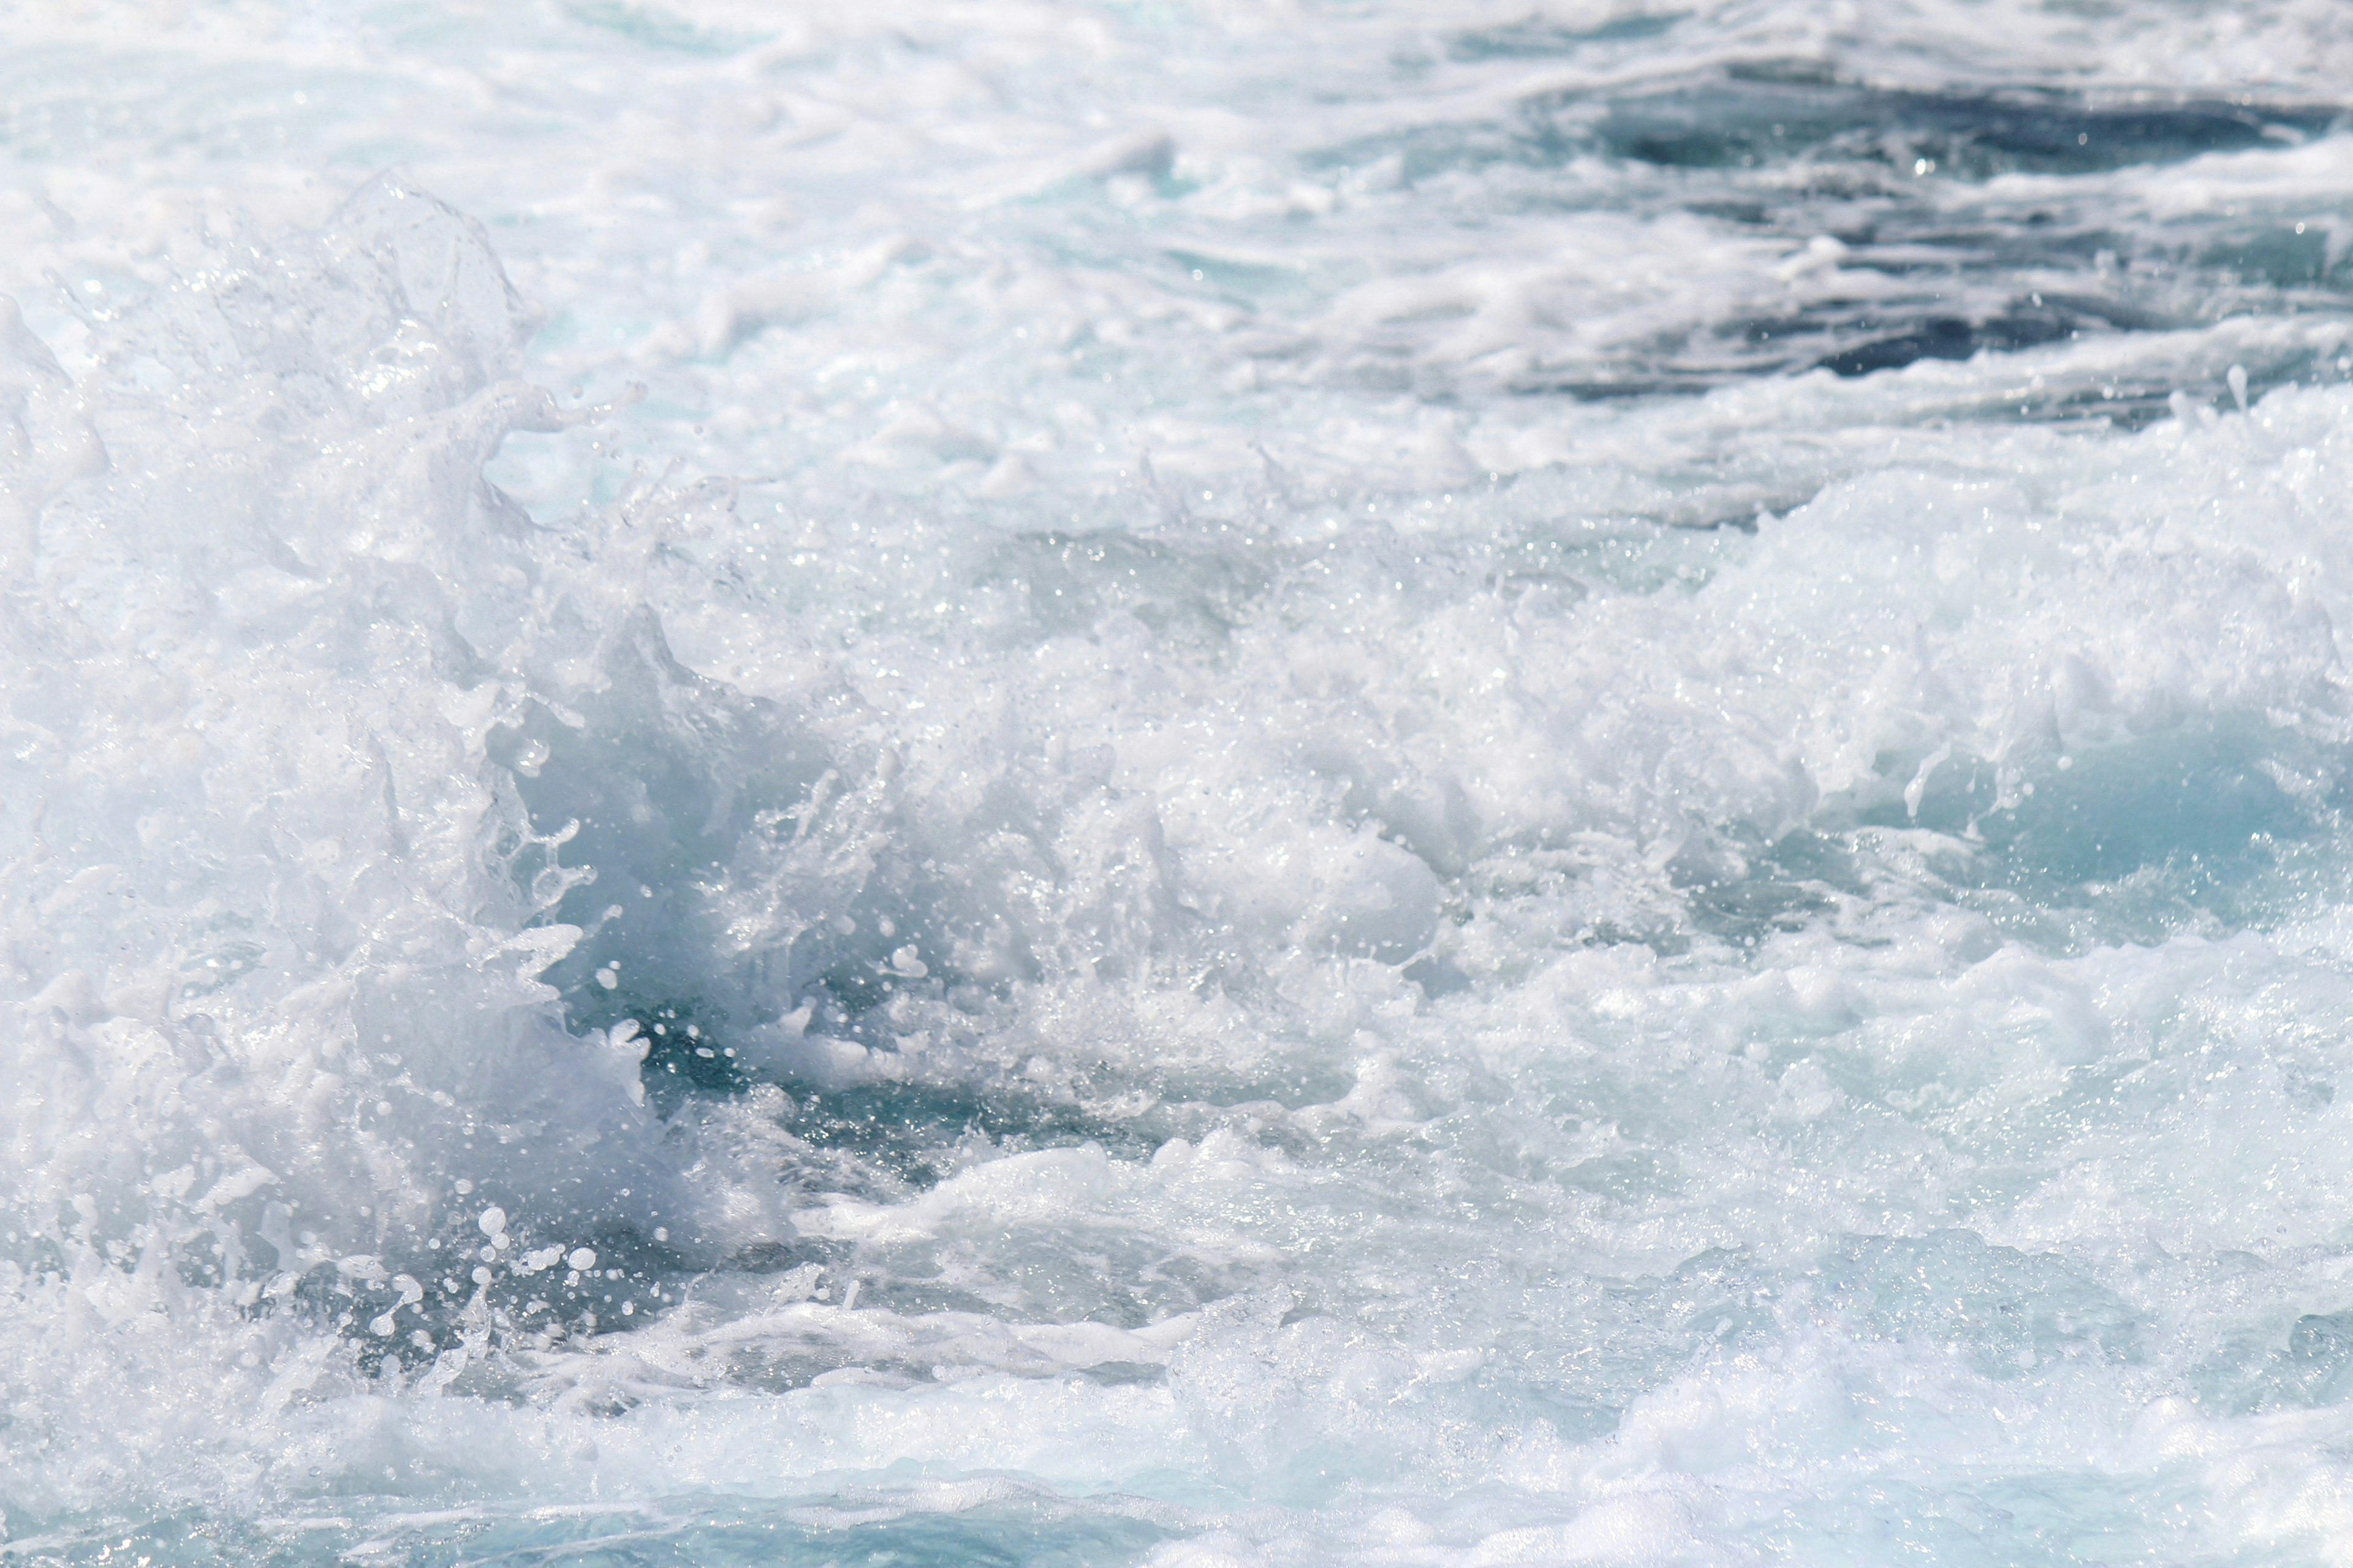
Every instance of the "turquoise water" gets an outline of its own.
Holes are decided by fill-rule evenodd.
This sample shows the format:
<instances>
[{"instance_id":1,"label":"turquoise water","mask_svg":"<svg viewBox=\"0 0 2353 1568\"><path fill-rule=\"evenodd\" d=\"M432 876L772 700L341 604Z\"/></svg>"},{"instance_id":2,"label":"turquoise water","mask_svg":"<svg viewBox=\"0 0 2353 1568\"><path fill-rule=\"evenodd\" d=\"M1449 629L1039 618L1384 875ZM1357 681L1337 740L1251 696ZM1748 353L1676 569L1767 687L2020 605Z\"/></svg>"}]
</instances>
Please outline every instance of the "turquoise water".
<instances>
[{"instance_id":1,"label":"turquoise water","mask_svg":"<svg viewBox=\"0 0 2353 1568\"><path fill-rule=\"evenodd\" d=\"M2353 996L2347 683L2348 46L2319 5L131 5L0 8L0 1558L22 1563L2323 1563L2353 1545L2353 1157L2338 1100Z\"/></svg>"}]
</instances>

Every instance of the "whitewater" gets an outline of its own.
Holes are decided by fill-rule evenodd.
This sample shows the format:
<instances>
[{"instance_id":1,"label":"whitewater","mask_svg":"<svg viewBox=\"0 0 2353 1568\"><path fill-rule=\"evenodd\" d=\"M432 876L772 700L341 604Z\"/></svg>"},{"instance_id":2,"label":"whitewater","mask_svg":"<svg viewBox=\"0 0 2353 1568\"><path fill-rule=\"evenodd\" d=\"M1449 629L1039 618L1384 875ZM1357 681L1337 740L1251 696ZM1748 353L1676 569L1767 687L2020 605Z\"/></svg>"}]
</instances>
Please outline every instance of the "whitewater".
<instances>
[{"instance_id":1,"label":"whitewater","mask_svg":"<svg viewBox=\"0 0 2353 1568\"><path fill-rule=\"evenodd\" d=\"M0 0L0 1563L1680 1564L2319 1564L2353 1561L2353 29L2330 0Z\"/></svg>"}]
</instances>

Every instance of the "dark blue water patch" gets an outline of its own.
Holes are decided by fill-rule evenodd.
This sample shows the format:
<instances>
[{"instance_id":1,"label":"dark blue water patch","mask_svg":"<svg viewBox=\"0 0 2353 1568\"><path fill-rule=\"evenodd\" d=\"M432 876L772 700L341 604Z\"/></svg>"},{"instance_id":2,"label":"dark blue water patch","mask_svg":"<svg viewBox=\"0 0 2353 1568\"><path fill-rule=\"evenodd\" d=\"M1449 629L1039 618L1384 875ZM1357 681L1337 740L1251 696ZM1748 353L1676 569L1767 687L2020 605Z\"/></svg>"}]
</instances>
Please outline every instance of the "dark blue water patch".
<instances>
[{"instance_id":1,"label":"dark blue water patch","mask_svg":"<svg viewBox=\"0 0 2353 1568\"><path fill-rule=\"evenodd\" d=\"M2086 174L2300 141L2334 132L2348 120L2344 106L2299 102L2250 103L2191 97L2117 101L2044 88L1937 90L1878 88L1809 62L1758 61L1617 90L1567 90L1530 97L1509 122L1422 126L1328 150L1317 161L1360 166L1386 154L1400 155L1409 180L1503 162L1551 170L1594 156L1663 169L1737 172L1803 163L1823 169L1849 165L1979 183L2003 174Z\"/></svg>"},{"instance_id":2,"label":"dark blue water patch","mask_svg":"<svg viewBox=\"0 0 2353 1568\"><path fill-rule=\"evenodd\" d=\"M1585 401L1606 401L1701 391L1744 371L1770 372L1827 369L1845 378L1900 368L1923 360L1965 361L1984 353L2003 354L2115 331L2160 330L2182 324L2132 302L2084 296L2002 293L1977 280L1948 273L1926 281L1914 299L1835 299L1813 301L1778 315L1734 318L1714 325L1704 337L1608 375L1526 374L1514 380L1514 390L1523 394L1571 395ZM2178 382L2121 389L2125 396L2100 398L2097 413L2120 415L2151 401L2161 413ZM2273 374L2270 384L2301 377Z\"/></svg>"},{"instance_id":3,"label":"dark blue water patch","mask_svg":"<svg viewBox=\"0 0 2353 1568\"><path fill-rule=\"evenodd\" d=\"M253 1309L258 1315L289 1310L315 1329L344 1339L359 1371L372 1378L392 1372L420 1373L470 1336L509 1346L535 1347L627 1329L678 1306L691 1275L679 1244L699 1244L691 1234L660 1240L638 1226L618 1224L594 1206L514 1215L505 1248L491 1248L471 1226L460 1226L430 1246L385 1251L379 1277L354 1277L332 1263L305 1272L290 1294ZM553 1247L560 1256L527 1273L527 1257ZM583 1248L595 1254L592 1267L575 1270L568 1260ZM424 1295L413 1300L398 1287L402 1277L417 1281Z\"/></svg>"},{"instance_id":4,"label":"dark blue water patch","mask_svg":"<svg viewBox=\"0 0 2353 1568\"><path fill-rule=\"evenodd\" d=\"M2353 260L2302 214L2249 206L2152 224L2103 173L2289 143L2339 132L2347 122L2340 105L2188 98L2103 99L2043 88L1937 91L1880 88L1816 68L1763 62L1624 89L1547 94L1495 117L1416 127L1324 151L1309 161L1340 167L1394 154L1409 184L1430 184L1469 225L1500 212L1678 211L1795 247L1835 238L1819 284L1791 291L1786 310L1760 312L1753 301L1599 361L1534 366L1509 380L1514 392L1600 401L1693 394L1746 377L1824 368L1853 377L1928 361L2011 354L2099 335L2194 329L2230 315L2353 314ZM2148 384L2066 388L1981 410L1981 417L2137 427L2163 416L2176 389L2210 401L2224 388ZM2282 351L2292 363L2247 366L2250 395L2289 381L2344 380L2343 373L2305 351ZM1998 175L2021 173L2056 177L2030 191L1987 184ZM1896 283L1840 290L1834 279L1857 273Z\"/></svg>"},{"instance_id":5,"label":"dark blue water patch","mask_svg":"<svg viewBox=\"0 0 2353 1568\"><path fill-rule=\"evenodd\" d=\"M2048 89L2012 89L1996 91L1889 89L1847 80L1810 64L1761 62L1612 98L1565 92L1531 102L1524 126L1531 155L1556 163L1588 152L1658 166L1702 169L1750 168L1798 158L1880 163L1909 172L1924 162L1944 177L1980 181L2009 173L2081 174L2137 164L2165 163L2326 133L2344 117L2338 106L2245 104L2215 99L2109 101Z\"/></svg>"},{"instance_id":6,"label":"dark blue water patch","mask_svg":"<svg viewBox=\"0 0 2353 1568\"><path fill-rule=\"evenodd\" d=\"M808 1167L779 1173L844 1192L890 1199L929 1188L953 1172L963 1144L980 1137L1003 1153L1092 1144L1121 1159L1144 1159L1174 1131L1164 1114L1116 1119L1091 1114L1075 1102L1018 1081L891 1081L824 1089L786 1076L777 1126L806 1147ZM606 990L593 983L569 1002L575 1026L606 1029L632 1021L646 1052L638 1070L649 1108L667 1121L700 1099L740 1097L762 1081L730 1041L737 1037L728 1008L692 999L662 997L627 984ZM805 1247L733 1264L787 1268L817 1257L818 1251ZM867 1033L858 1019L837 1007L828 1022L853 1038ZM891 1050L890 1030L875 1031L874 1048Z\"/></svg>"},{"instance_id":7,"label":"dark blue water patch","mask_svg":"<svg viewBox=\"0 0 2353 1568\"><path fill-rule=\"evenodd\" d=\"M661 989L658 985L653 990L636 981L607 988L593 978L569 989L565 995L567 1024L577 1032L605 1032L635 1025L635 1044L644 1051L638 1073L651 1108L667 1119L690 1093L739 1094L754 1081L730 1039L734 1036L733 1011L723 1004Z\"/></svg>"},{"instance_id":8,"label":"dark blue water patch","mask_svg":"<svg viewBox=\"0 0 2353 1568\"><path fill-rule=\"evenodd\" d=\"M1814 212L1842 244L1841 270L1899 280L1905 290L1890 298L1883 290L1806 300L1779 313L1732 319L1714 329L1725 359L1792 369L1820 367L1852 377L1928 360L1959 361L2116 333L2173 331L2198 328L2217 314L2249 309L2289 315L2353 309L2353 263L2324 267L2325 255L2293 234L2294 248L2221 235L2187 242L2120 233L2080 215L2065 223L2038 212L2012 224L1983 219L1962 224L1910 203L1889 197L1871 204L1872 211ZM2152 373L2178 378L2069 389L2029 401L2028 418L2095 417L2133 427L2164 413L2174 390L2211 399L2228 395L2223 382L2185 386L2176 369ZM2322 351L2296 346L2246 365L2250 398L2278 384L2343 378Z\"/></svg>"},{"instance_id":9,"label":"dark blue water patch","mask_svg":"<svg viewBox=\"0 0 2353 1568\"><path fill-rule=\"evenodd\" d=\"M1847 345L1814 362L1818 366L1849 377L1905 366L1924 359L1956 361L1970 359L1982 353L2005 353L2071 340L2116 324L2116 315L2054 305L2021 302L1978 318L1934 314L1893 332ZM2133 311L2127 319L2138 319L2147 313Z\"/></svg>"},{"instance_id":10,"label":"dark blue water patch","mask_svg":"<svg viewBox=\"0 0 2353 1568\"><path fill-rule=\"evenodd\" d=\"M688 1092L733 1094L747 1088L753 1079L741 1063L736 1048L727 1044L730 1017L724 1006L698 1009L692 1003L645 1003L624 1015L638 1022L647 1052L640 1065L640 1079L659 1114L670 1114Z\"/></svg>"},{"instance_id":11,"label":"dark blue water patch","mask_svg":"<svg viewBox=\"0 0 2353 1568\"><path fill-rule=\"evenodd\" d=\"M1755 345L1777 345L1791 369L1811 350L1810 365L1854 377L1927 360L1962 361L2118 333L2193 331L2228 314L2340 315L2353 310L2353 267L2337 266L2316 280L2248 275L2243 250L2217 242L2185 261L2145 256L2123 273L2082 267L2080 293L2037 288L2007 293L2001 270L1959 258L1941 271L1913 263L1922 295L1911 300L1816 300L1781 316L1727 325ZM1996 417L2030 423L2098 424L2132 431L2176 414L2177 393L2198 405L2231 409L2284 385L2337 385L2348 378L2332 338L2247 348L2238 388L2219 370L2192 371L2163 360L2089 385L2068 378L1989 411ZM2041 279L2054 267L2079 268L2072 241L2041 256L2019 255L2013 264ZM1867 247L1853 254L1850 266L1887 271Z\"/></svg>"}]
</instances>

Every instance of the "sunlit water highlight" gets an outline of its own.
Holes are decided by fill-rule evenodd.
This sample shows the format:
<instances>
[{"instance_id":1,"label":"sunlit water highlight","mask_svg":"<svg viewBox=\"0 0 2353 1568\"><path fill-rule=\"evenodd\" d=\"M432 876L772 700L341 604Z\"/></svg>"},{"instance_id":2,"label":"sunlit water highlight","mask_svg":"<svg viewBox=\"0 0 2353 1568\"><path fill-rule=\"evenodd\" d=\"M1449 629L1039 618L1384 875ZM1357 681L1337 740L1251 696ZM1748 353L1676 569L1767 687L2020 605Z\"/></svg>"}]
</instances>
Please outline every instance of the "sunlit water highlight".
<instances>
[{"instance_id":1,"label":"sunlit water highlight","mask_svg":"<svg viewBox=\"0 0 2353 1568\"><path fill-rule=\"evenodd\" d=\"M2353 709L2336 629L2353 611L2353 132L2340 129L2353 41L2327 5L187 5L0 6L0 1559L14 1563L2290 1563L2353 1555Z\"/></svg>"}]
</instances>

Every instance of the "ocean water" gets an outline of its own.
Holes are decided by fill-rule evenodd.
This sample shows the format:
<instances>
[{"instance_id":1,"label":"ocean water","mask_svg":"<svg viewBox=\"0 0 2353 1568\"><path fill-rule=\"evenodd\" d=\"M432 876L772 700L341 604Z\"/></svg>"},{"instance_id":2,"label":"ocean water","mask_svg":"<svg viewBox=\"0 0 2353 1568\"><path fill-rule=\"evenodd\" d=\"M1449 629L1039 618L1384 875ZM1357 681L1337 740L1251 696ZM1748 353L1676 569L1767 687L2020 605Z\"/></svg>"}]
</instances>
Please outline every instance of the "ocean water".
<instances>
[{"instance_id":1,"label":"ocean water","mask_svg":"<svg viewBox=\"0 0 2353 1568\"><path fill-rule=\"evenodd\" d=\"M0 1563L1676 1564L2298 1564L2353 1560L2353 30L2327 0L1124 0L13 1L0 14Z\"/></svg>"}]
</instances>

